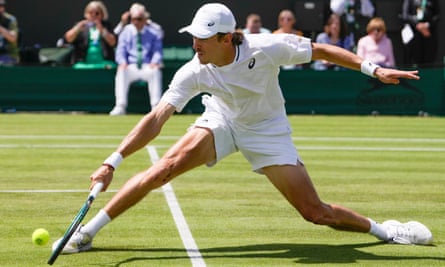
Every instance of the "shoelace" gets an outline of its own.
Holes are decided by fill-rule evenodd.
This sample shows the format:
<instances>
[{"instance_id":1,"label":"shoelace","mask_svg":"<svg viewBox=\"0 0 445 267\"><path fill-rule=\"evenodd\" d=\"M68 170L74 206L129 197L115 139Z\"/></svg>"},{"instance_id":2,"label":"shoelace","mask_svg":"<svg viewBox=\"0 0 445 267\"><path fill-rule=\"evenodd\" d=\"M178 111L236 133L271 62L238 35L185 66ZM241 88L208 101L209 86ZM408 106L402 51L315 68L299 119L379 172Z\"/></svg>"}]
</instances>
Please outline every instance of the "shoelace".
<instances>
[{"instance_id":1,"label":"shoelace","mask_svg":"<svg viewBox=\"0 0 445 267\"><path fill-rule=\"evenodd\" d=\"M398 226L393 226L389 231L389 235L392 236L392 240L394 243L403 244L412 244L411 239L413 236L413 234L410 228L405 225L396 225Z\"/></svg>"}]
</instances>

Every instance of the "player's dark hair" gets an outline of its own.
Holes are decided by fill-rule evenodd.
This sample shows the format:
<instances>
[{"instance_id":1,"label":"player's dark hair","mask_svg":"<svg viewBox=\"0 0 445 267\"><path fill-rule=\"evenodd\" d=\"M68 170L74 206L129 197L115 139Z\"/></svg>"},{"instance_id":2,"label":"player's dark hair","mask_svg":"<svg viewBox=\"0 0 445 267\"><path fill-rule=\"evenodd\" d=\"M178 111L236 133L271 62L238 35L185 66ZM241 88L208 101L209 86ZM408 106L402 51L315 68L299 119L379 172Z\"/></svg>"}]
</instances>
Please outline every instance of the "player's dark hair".
<instances>
[{"instance_id":1,"label":"player's dark hair","mask_svg":"<svg viewBox=\"0 0 445 267\"><path fill-rule=\"evenodd\" d=\"M232 44L235 46L242 44L244 37L243 33L237 31L232 33ZM227 33L217 33L217 37L218 41L222 39Z\"/></svg>"}]
</instances>

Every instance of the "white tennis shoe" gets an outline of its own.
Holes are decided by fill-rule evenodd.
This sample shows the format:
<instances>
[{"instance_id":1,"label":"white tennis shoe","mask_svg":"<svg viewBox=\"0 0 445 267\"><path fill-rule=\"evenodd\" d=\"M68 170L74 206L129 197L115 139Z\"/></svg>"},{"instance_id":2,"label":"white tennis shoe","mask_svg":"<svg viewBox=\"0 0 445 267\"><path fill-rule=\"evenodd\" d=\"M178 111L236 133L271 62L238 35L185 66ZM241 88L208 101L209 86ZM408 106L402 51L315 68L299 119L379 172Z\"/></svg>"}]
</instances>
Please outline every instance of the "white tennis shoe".
<instances>
[{"instance_id":1,"label":"white tennis shoe","mask_svg":"<svg viewBox=\"0 0 445 267\"><path fill-rule=\"evenodd\" d=\"M70 254L77 253L89 250L92 248L92 239L90 235L81 231L81 226L79 226L75 232L71 237L63 249L62 248L61 254ZM60 239L59 239L53 243L52 248L53 252L55 250L62 239L61 237Z\"/></svg>"},{"instance_id":2,"label":"white tennis shoe","mask_svg":"<svg viewBox=\"0 0 445 267\"><path fill-rule=\"evenodd\" d=\"M410 221L406 223L401 223L395 220L389 220L382 223L382 226L385 227L388 235L388 242L397 244L430 245L433 241L433 237L431 232L426 226L419 222L415 221Z\"/></svg>"}]
</instances>

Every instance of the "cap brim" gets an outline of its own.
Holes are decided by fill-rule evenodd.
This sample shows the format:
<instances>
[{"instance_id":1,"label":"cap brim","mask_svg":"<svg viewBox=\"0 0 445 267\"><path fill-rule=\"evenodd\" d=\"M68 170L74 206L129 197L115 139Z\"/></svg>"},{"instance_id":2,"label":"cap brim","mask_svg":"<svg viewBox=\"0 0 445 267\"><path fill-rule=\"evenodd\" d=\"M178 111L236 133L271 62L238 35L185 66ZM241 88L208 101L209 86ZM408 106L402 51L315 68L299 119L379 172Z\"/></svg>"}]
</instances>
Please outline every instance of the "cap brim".
<instances>
[{"instance_id":1,"label":"cap brim","mask_svg":"<svg viewBox=\"0 0 445 267\"><path fill-rule=\"evenodd\" d=\"M204 39L208 38L216 34L215 32L209 31L205 29L201 29L197 27L193 27L193 25L189 25L178 30L180 31L177 32L182 33L187 32L193 36L197 38Z\"/></svg>"}]
</instances>

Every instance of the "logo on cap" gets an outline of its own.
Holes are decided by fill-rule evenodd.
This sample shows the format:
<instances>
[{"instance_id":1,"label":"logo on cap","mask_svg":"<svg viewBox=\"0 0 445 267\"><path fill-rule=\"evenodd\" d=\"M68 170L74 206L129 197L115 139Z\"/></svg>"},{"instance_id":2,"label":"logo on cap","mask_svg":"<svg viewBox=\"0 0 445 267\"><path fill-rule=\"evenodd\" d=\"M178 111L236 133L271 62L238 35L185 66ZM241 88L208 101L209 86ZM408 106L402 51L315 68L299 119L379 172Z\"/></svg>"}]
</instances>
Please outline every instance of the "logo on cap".
<instances>
[{"instance_id":1,"label":"logo on cap","mask_svg":"<svg viewBox=\"0 0 445 267\"><path fill-rule=\"evenodd\" d=\"M211 27L215 25L215 22L210 22L206 25L210 27Z\"/></svg>"}]
</instances>

